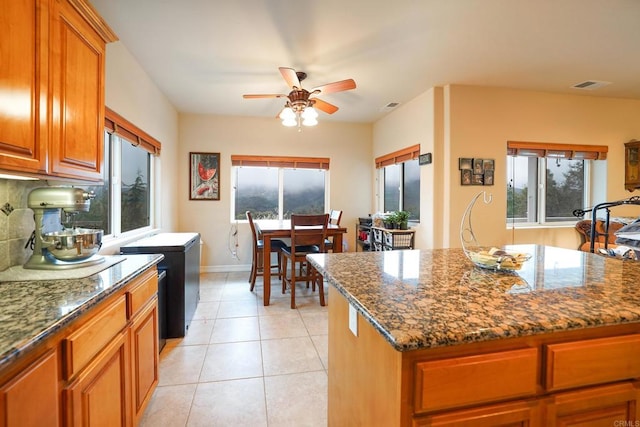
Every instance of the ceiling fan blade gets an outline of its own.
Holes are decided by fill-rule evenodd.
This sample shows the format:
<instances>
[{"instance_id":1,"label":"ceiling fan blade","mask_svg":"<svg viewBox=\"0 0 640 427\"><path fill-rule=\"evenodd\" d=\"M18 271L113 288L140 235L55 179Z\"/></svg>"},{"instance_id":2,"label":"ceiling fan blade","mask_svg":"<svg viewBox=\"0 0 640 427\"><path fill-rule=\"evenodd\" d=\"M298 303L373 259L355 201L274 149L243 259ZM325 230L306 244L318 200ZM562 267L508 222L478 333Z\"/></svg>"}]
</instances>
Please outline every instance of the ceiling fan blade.
<instances>
[{"instance_id":1,"label":"ceiling fan blade","mask_svg":"<svg viewBox=\"0 0 640 427\"><path fill-rule=\"evenodd\" d=\"M328 114L332 114L336 112L339 108L336 106L325 101L315 98L313 99L314 103L314 107Z\"/></svg>"},{"instance_id":2,"label":"ceiling fan blade","mask_svg":"<svg viewBox=\"0 0 640 427\"><path fill-rule=\"evenodd\" d=\"M283 94L246 94L242 96L246 99L267 98L274 98L287 97L287 95Z\"/></svg>"},{"instance_id":3,"label":"ceiling fan blade","mask_svg":"<svg viewBox=\"0 0 640 427\"><path fill-rule=\"evenodd\" d=\"M326 84L315 88L309 93L314 94L327 94L332 93L354 89L356 88L356 82L352 79L348 79L344 80Z\"/></svg>"},{"instance_id":4,"label":"ceiling fan blade","mask_svg":"<svg viewBox=\"0 0 640 427\"><path fill-rule=\"evenodd\" d=\"M281 73L288 86L293 89L294 88L301 89L301 84L295 70L291 68L283 67L278 67Z\"/></svg>"}]
</instances>

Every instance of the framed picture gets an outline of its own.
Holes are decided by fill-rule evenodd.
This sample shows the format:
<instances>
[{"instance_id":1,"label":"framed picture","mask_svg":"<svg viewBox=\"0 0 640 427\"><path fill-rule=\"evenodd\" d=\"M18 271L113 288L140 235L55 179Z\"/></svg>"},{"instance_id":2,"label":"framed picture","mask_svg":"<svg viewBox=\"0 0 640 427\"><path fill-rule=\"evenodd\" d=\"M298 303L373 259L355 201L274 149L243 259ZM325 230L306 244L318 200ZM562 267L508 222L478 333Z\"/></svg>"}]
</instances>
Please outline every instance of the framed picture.
<instances>
[{"instance_id":1,"label":"framed picture","mask_svg":"<svg viewBox=\"0 0 640 427\"><path fill-rule=\"evenodd\" d=\"M459 158L459 169L462 170L471 170L473 167L471 158Z\"/></svg>"},{"instance_id":2,"label":"framed picture","mask_svg":"<svg viewBox=\"0 0 640 427\"><path fill-rule=\"evenodd\" d=\"M482 159L475 159L474 157L473 162L473 173L476 174L482 174L484 170L483 167L484 160Z\"/></svg>"},{"instance_id":3,"label":"framed picture","mask_svg":"<svg viewBox=\"0 0 640 427\"><path fill-rule=\"evenodd\" d=\"M484 185L484 174L475 174L475 172L472 176L472 185Z\"/></svg>"},{"instance_id":4,"label":"framed picture","mask_svg":"<svg viewBox=\"0 0 640 427\"><path fill-rule=\"evenodd\" d=\"M470 169L464 169L462 170L461 171L461 185L471 185L472 183L472 170Z\"/></svg>"},{"instance_id":5,"label":"framed picture","mask_svg":"<svg viewBox=\"0 0 640 427\"><path fill-rule=\"evenodd\" d=\"M220 157L220 153L189 152L189 175L190 179L189 196L189 200L220 200L219 175Z\"/></svg>"},{"instance_id":6,"label":"framed picture","mask_svg":"<svg viewBox=\"0 0 640 427\"><path fill-rule=\"evenodd\" d=\"M483 170L486 171L490 170L493 171L494 169L494 160L492 159L484 159L483 162Z\"/></svg>"},{"instance_id":7,"label":"framed picture","mask_svg":"<svg viewBox=\"0 0 640 427\"><path fill-rule=\"evenodd\" d=\"M494 185L494 171L492 170L485 170L484 175L484 185Z\"/></svg>"},{"instance_id":8,"label":"framed picture","mask_svg":"<svg viewBox=\"0 0 640 427\"><path fill-rule=\"evenodd\" d=\"M419 165L423 165L432 163L432 153L427 153L419 155Z\"/></svg>"}]
</instances>

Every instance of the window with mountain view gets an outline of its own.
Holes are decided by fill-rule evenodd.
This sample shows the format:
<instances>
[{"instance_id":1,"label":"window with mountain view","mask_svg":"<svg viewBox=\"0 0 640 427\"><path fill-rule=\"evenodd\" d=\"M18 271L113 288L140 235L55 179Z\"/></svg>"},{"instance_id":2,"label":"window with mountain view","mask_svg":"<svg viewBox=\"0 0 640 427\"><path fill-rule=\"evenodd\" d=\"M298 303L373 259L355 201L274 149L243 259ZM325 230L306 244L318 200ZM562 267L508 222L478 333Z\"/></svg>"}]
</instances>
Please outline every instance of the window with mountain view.
<instances>
[{"instance_id":1,"label":"window with mountain view","mask_svg":"<svg viewBox=\"0 0 640 427\"><path fill-rule=\"evenodd\" d=\"M237 165L239 156L232 156L233 172L233 182L234 220L246 220L246 211L251 211L254 219L290 219L292 213L299 214L317 214L326 212L327 201L328 171L325 167L313 167L314 163L310 161L303 167L288 167L295 163L284 158L262 158L269 160L255 161L257 163L273 162L274 166L263 166L251 165L253 161L249 161L249 165Z\"/></svg>"}]
</instances>

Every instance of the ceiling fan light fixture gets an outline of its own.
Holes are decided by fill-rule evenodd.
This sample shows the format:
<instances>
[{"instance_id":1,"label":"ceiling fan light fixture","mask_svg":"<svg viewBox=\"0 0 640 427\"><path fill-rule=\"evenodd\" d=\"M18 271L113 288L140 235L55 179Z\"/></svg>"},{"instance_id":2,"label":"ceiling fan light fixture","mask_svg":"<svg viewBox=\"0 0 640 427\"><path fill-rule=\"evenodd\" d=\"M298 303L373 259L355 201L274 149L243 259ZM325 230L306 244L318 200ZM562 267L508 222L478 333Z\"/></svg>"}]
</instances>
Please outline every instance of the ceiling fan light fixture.
<instances>
[{"instance_id":1,"label":"ceiling fan light fixture","mask_svg":"<svg viewBox=\"0 0 640 427\"><path fill-rule=\"evenodd\" d=\"M315 120L315 121L317 125L317 121L318 113L312 106L307 106L302 113L302 118L306 120Z\"/></svg>"},{"instance_id":2,"label":"ceiling fan light fixture","mask_svg":"<svg viewBox=\"0 0 640 427\"><path fill-rule=\"evenodd\" d=\"M302 124L302 125L307 126L314 126L318 124L318 122L316 118L304 118Z\"/></svg>"},{"instance_id":3,"label":"ceiling fan light fixture","mask_svg":"<svg viewBox=\"0 0 640 427\"><path fill-rule=\"evenodd\" d=\"M291 109L293 108L286 106L282 111L279 116L280 119L285 120L295 120L296 116L295 112Z\"/></svg>"},{"instance_id":4,"label":"ceiling fan light fixture","mask_svg":"<svg viewBox=\"0 0 640 427\"><path fill-rule=\"evenodd\" d=\"M295 117L295 116L292 118L287 118L282 120L282 124L287 127L293 127L297 125L298 123Z\"/></svg>"}]
</instances>

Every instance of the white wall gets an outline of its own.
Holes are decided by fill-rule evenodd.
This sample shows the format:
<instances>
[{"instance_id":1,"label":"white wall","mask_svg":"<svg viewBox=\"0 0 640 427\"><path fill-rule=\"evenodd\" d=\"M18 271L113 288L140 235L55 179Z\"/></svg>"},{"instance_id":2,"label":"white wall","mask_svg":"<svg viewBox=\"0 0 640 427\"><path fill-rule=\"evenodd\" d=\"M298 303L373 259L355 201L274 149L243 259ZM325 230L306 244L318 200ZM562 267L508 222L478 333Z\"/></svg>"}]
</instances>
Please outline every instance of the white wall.
<instances>
[{"instance_id":1,"label":"white wall","mask_svg":"<svg viewBox=\"0 0 640 427\"><path fill-rule=\"evenodd\" d=\"M178 229L185 231L201 232L203 243L202 271L224 271L245 270L249 269L251 252L250 229L246 221L238 223L239 237L238 260L231 255L229 233L232 225L231 198L231 173L230 156L234 154L249 155L330 157L330 208L343 210L342 223L348 227L349 231L345 238L350 250L354 250L355 240L355 223L358 217L369 215L372 204L370 186L372 179L372 126L368 124L358 124L323 121L320 115L318 127L298 129L283 127L278 120L269 118L258 118L180 114L180 141L178 153L172 160L178 164L177 186L178 194L175 205L179 218ZM189 200L189 152L212 152L221 154L220 177L220 201Z\"/></svg>"},{"instance_id":2,"label":"white wall","mask_svg":"<svg viewBox=\"0 0 640 427\"><path fill-rule=\"evenodd\" d=\"M162 143L161 155L156 163L158 169L156 184L162 189L159 193L160 200L156 210L156 225L164 231L181 231L178 227L178 210L174 207L177 196L177 184L178 164L175 160L178 156L178 113L166 97L157 87L121 42L107 44L106 69L106 106L113 110Z\"/></svg>"}]
</instances>

